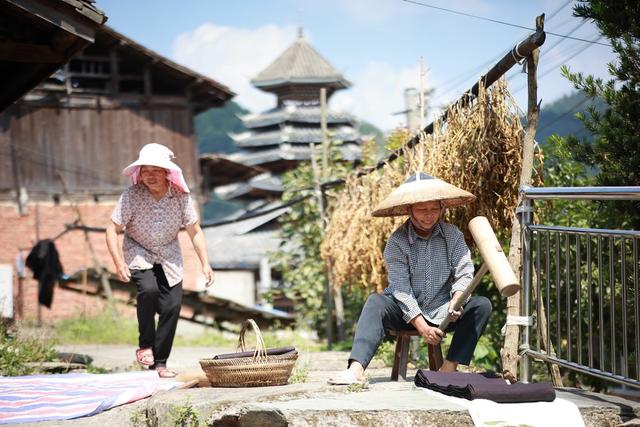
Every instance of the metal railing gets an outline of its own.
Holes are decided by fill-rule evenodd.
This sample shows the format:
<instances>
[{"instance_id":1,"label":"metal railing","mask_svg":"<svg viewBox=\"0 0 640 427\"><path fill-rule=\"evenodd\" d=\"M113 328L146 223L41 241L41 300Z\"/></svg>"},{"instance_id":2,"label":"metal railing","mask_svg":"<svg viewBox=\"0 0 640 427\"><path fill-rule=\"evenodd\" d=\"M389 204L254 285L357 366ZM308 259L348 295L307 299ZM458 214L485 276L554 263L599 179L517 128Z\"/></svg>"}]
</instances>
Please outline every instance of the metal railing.
<instances>
[{"instance_id":1,"label":"metal railing","mask_svg":"<svg viewBox=\"0 0 640 427\"><path fill-rule=\"evenodd\" d=\"M640 334L639 253L640 231L585 228L533 224L533 200L640 200L640 187L587 187L541 188L526 187L521 190L523 203L522 212L522 265L523 271L522 316L531 320L523 329L521 350L523 355L521 375L526 382L531 378L530 359L546 361L583 373L624 384L640 387Z\"/></svg>"}]
</instances>

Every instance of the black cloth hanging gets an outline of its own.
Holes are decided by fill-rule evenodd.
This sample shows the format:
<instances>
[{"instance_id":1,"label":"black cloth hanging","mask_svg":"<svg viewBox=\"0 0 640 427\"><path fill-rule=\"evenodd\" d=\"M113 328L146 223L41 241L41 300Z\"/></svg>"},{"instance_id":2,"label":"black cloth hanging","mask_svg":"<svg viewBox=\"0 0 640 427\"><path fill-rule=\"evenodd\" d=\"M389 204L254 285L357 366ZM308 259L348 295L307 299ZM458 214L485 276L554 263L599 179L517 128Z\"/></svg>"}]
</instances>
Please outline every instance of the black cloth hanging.
<instances>
[{"instance_id":1,"label":"black cloth hanging","mask_svg":"<svg viewBox=\"0 0 640 427\"><path fill-rule=\"evenodd\" d=\"M555 391L551 383L521 383L509 384L503 379L494 374L488 373L480 374L476 373L454 372L449 373L443 372L418 370L414 382L416 386L436 391L450 396L468 399L486 399L501 403L550 402L555 399Z\"/></svg>"},{"instance_id":2,"label":"black cloth hanging","mask_svg":"<svg viewBox=\"0 0 640 427\"><path fill-rule=\"evenodd\" d=\"M52 303L54 287L55 283L63 273L63 268L60 262L58 252L52 239L46 239L37 242L28 255L26 260L26 264L33 273L33 277L38 281L38 300L40 304L50 308Z\"/></svg>"}]
</instances>

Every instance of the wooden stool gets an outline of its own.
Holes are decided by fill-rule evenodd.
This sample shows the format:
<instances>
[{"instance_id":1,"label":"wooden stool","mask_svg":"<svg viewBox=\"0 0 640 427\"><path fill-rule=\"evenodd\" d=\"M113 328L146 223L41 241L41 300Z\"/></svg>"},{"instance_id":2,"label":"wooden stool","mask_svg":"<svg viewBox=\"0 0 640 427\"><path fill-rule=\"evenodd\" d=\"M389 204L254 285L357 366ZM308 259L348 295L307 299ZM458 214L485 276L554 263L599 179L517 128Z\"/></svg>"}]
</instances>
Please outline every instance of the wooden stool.
<instances>
[{"instance_id":1,"label":"wooden stool","mask_svg":"<svg viewBox=\"0 0 640 427\"><path fill-rule=\"evenodd\" d=\"M389 335L397 337L393 364L391 378L392 381L398 381L399 375L404 381L406 378L410 338L413 336L420 336L417 330L388 330ZM441 366L443 362L443 358L440 344L433 346L435 345L428 344L429 369L436 372Z\"/></svg>"}]
</instances>

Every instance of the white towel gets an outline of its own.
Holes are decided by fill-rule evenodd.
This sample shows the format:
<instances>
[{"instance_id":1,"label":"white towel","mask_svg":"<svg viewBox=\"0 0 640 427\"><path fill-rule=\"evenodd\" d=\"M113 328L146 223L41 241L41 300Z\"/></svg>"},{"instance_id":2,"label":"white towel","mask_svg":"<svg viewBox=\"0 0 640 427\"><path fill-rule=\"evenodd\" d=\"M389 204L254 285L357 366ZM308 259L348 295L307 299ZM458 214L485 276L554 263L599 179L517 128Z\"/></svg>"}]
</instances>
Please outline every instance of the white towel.
<instances>
[{"instance_id":1,"label":"white towel","mask_svg":"<svg viewBox=\"0 0 640 427\"><path fill-rule=\"evenodd\" d=\"M435 397L443 399L461 406L467 409L476 427L532 426L537 427L559 426L564 427L584 427L584 423L578 408L574 403L564 399L557 398L552 402L512 403L498 403L485 399L478 399L470 400L450 396L420 387L416 388Z\"/></svg>"}]
</instances>

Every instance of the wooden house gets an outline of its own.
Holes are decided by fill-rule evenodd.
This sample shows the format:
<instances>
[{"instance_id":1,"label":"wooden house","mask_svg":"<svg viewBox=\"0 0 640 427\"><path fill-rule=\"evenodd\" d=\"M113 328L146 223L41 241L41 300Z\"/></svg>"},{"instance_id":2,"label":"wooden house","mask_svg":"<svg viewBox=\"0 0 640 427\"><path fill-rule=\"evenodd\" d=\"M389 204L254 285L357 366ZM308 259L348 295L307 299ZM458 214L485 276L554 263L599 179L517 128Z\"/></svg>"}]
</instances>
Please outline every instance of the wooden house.
<instances>
[{"instance_id":1,"label":"wooden house","mask_svg":"<svg viewBox=\"0 0 640 427\"><path fill-rule=\"evenodd\" d=\"M93 0L0 0L0 77L0 112L6 108L68 61L78 51L94 42L96 31L108 18L96 7Z\"/></svg>"},{"instance_id":2,"label":"wooden house","mask_svg":"<svg viewBox=\"0 0 640 427\"><path fill-rule=\"evenodd\" d=\"M201 201L201 175L193 124L194 115L209 108L222 106L235 95L228 87L173 62L108 27L103 27L95 33L95 43L88 45L22 98L0 113L0 234L3 238L0 248L0 264L14 266L16 304L19 318L34 317L37 310L35 294L37 285L21 267L20 261L37 240L59 237L55 240L66 274L91 267L112 267L104 242L104 234L69 231L60 236L67 224L80 223L97 227L106 227L118 196L129 183L121 174L123 167L135 160L141 147L148 142L162 143L173 151L196 200ZM57 289L52 309L41 313L43 319L72 315L93 307L77 294ZM198 286L199 264L187 237L180 235L185 262L184 287L192 290Z\"/></svg>"}]
</instances>

